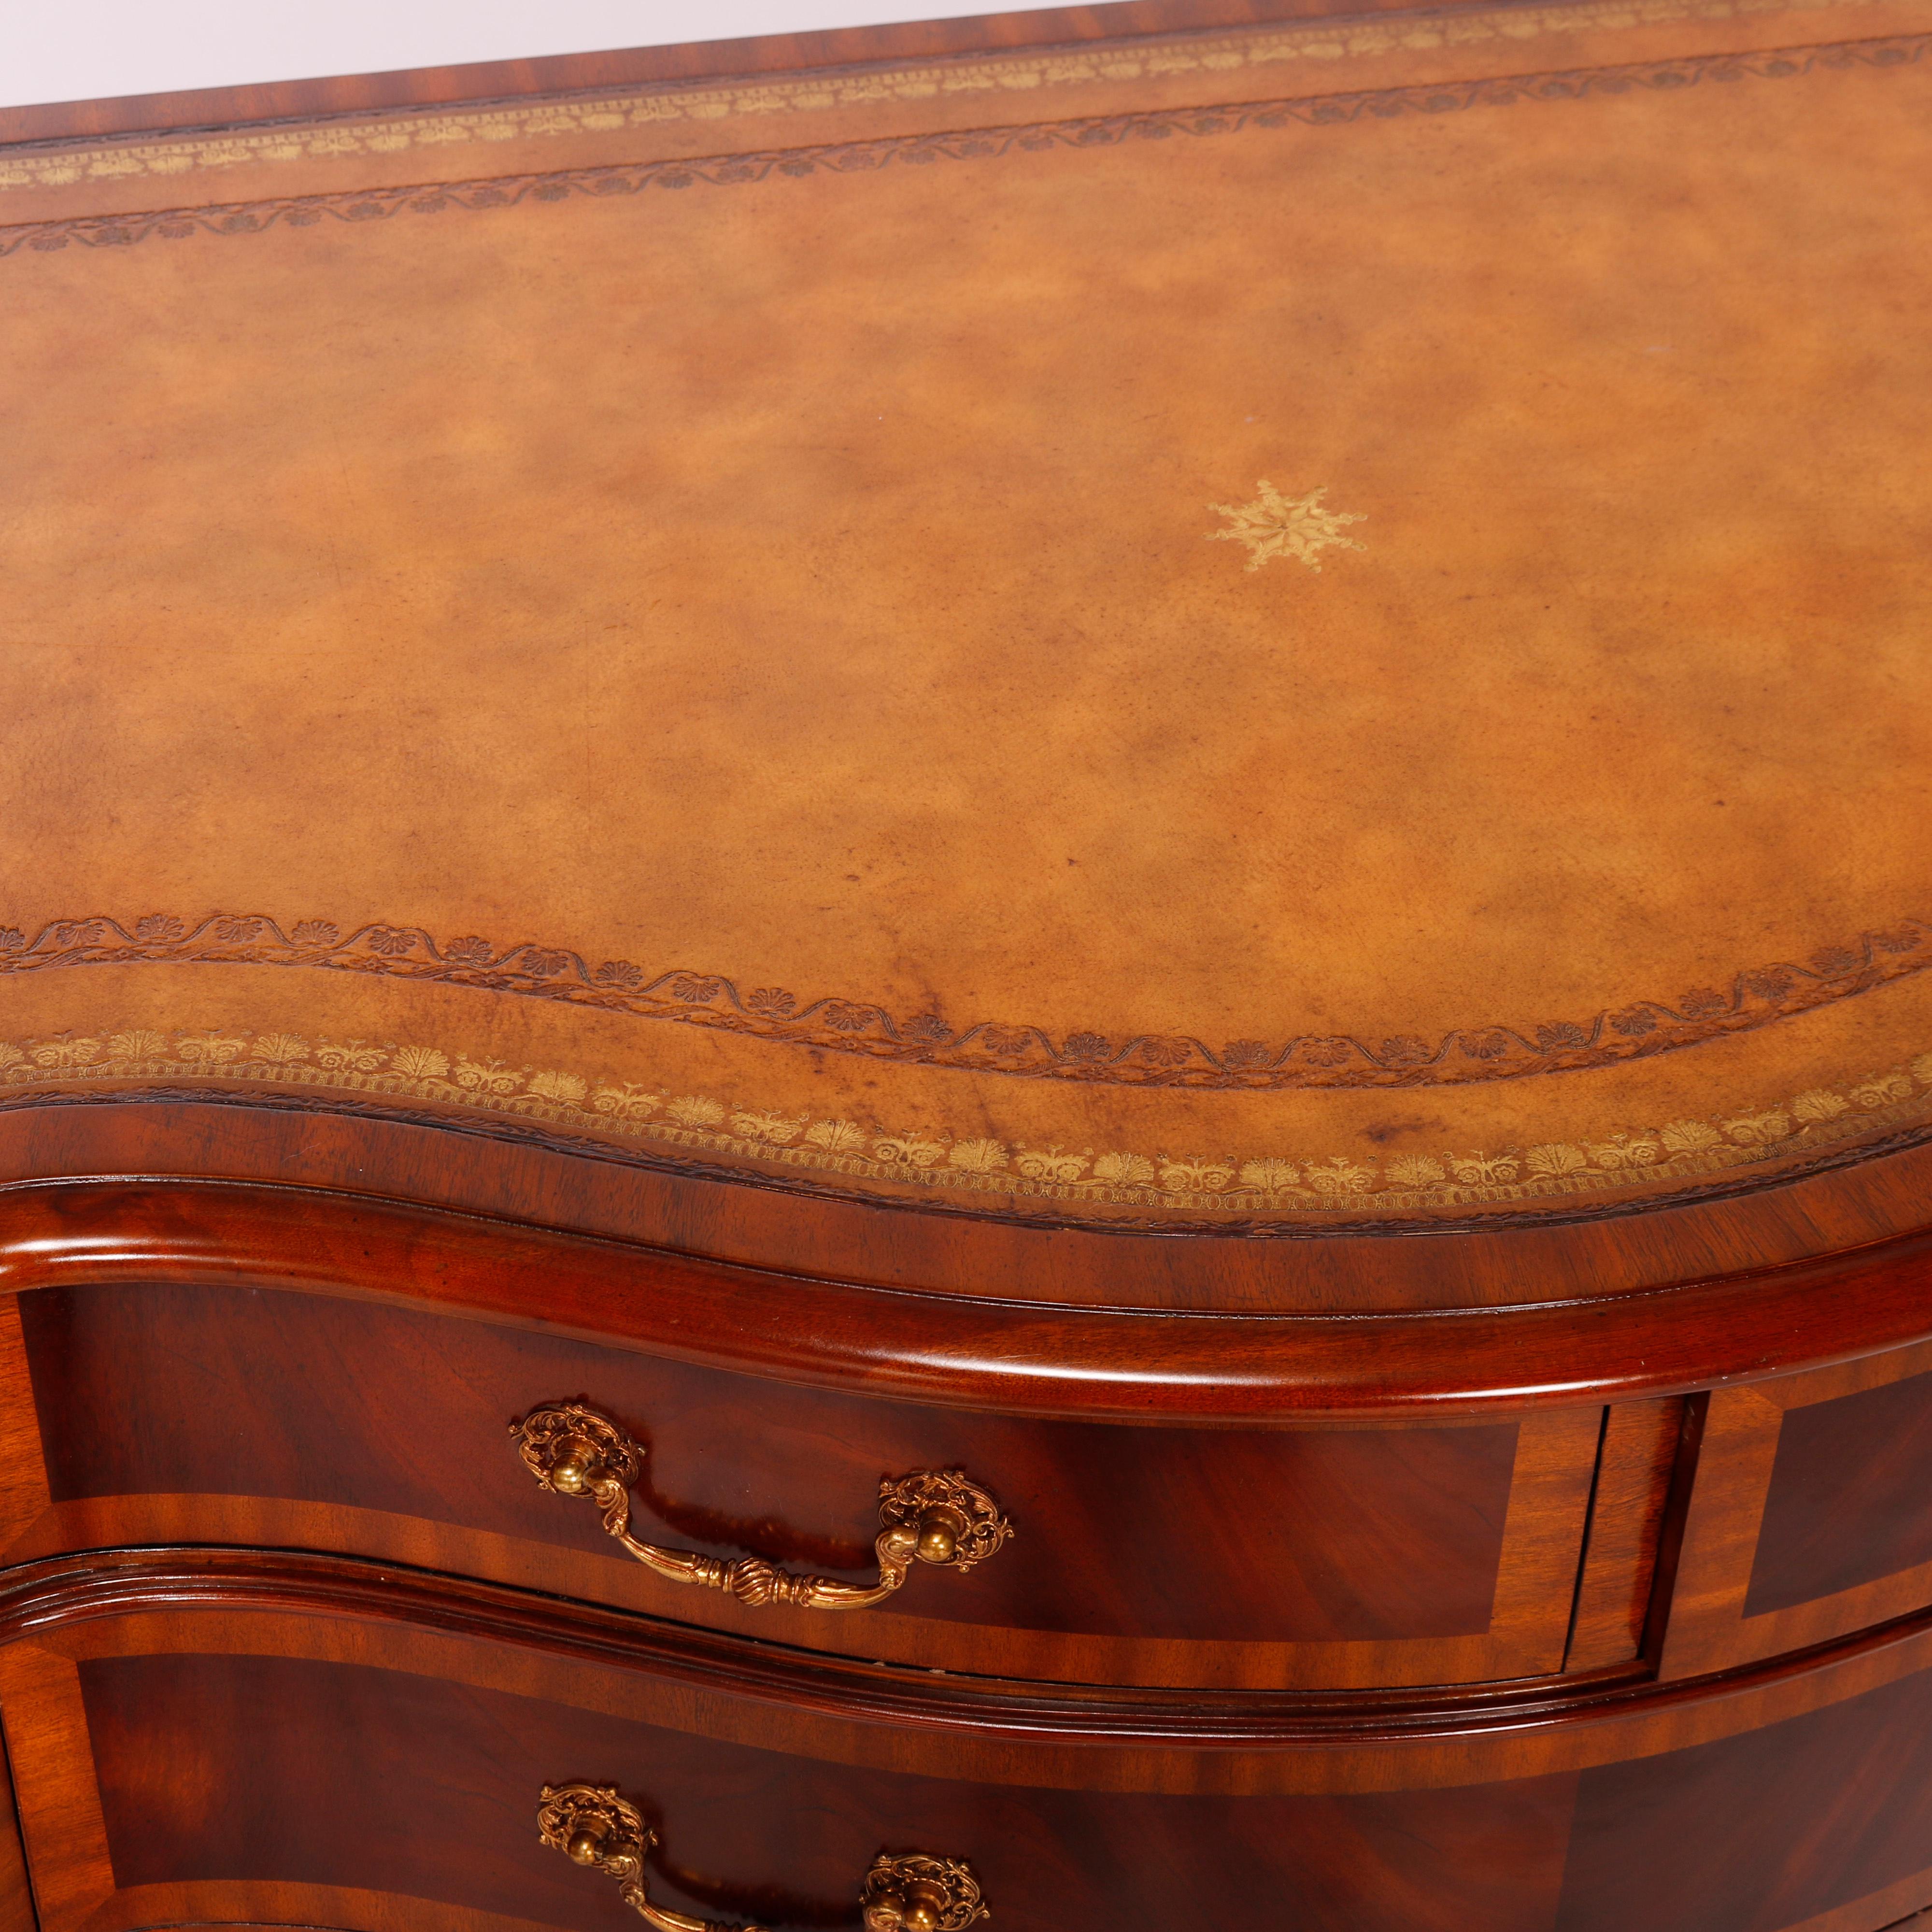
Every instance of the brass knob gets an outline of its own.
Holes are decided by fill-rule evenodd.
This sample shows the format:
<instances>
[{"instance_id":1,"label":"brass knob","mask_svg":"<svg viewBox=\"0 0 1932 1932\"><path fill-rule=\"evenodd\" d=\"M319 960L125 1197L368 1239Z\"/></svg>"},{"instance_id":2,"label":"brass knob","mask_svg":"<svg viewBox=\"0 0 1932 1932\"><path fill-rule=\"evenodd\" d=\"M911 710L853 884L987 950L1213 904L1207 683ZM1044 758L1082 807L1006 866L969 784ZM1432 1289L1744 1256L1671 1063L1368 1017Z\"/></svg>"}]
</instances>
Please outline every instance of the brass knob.
<instances>
[{"instance_id":1,"label":"brass knob","mask_svg":"<svg viewBox=\"0 0 1932 1932\"><path fill-rule=\"evenodd\" d=\"M602 1510L604 1528L628 1552L661 1576L727 1592L750 1607L778 1604L822 1609L854 1609L879 1603L902 1585L914 1561L962 1572L992 1555L1013 1532L990 1495L958 1470L919 1471L880 1482L878 1505L880 1527L874 1543L880 1580L869 1586L784 1570L758 1556L726 1560L646 1544L630 1534L631 1486L641 1474L646 1451L610 1418L582 1402L548 1404L510 1425L521 1458L542 1485L559 1494L592 1498Z\"/></svg>"},{"instance_id":2,"label":"brass knob","mask_svg":"<svg viewBox=\"0 0 1932 1932\"><path fill-rule=\"evenodd\" d=\"M926 1884L914 1884L902 1892L881 1892L866 1906L863 1920L868 1932L936 1932L943 1922L946 1904L945 1895L938 1887Z\"/></svg>"},{"instance_id":3,"label":"brass knob","mask_svg":"<svg viewBox=\"0 0 1932 1932\"><path fill-rule=\"evenodd\" d=\"M604 1472L602 1459L596 1444L582 1436L566 1436L556 1445L556 1459L549 1467L549 1480L552 1488L565 1495L576 1496L590 1494L598 1477Z\"/></svg>"},{"instance_id":4,"label":"brass knob","mask_svg":"<svg viewBox=\"0 0 1932 1932\"><path fill-rule=\"evenodd\" d=\"M581 1865L597 1867L618 1882L621 1899L659 1932L722 1932L692 1917L652 1904L647 1894L644 1862L657 1840L638 1810L619 1796L614 1787L578 1784L542 1789L538 1811L539 1839ZM962 1932L989 1913L971 1868L962 1862L916 1854L879 1856L866 1875L860 1889L861 1916L867 1932Z\"/></svg>"},{"instance_id":5,"label":"brass knob","mask_svg":"<svg viewBox=\"0 0 1932 1932\"><path fill-rule=\"evenodd\" d=\"M916 1553L921 1560L938 1566L952 1563L967 1526L960 1512L943 1504L924 1510L919 1518Z\"/></svg>"},{"instance_id":6,"label":"brass knob","mask_svg":"<svg viewBox=\"0 0 1932 1932\"><path fill-rule=\"evenodd\" d=\"M582 1866L597 1864L610 1836L611 1821L606 1817L586 1812L580 1815L562 1848L572 1862Z\"/></svg>"}]
</instances>

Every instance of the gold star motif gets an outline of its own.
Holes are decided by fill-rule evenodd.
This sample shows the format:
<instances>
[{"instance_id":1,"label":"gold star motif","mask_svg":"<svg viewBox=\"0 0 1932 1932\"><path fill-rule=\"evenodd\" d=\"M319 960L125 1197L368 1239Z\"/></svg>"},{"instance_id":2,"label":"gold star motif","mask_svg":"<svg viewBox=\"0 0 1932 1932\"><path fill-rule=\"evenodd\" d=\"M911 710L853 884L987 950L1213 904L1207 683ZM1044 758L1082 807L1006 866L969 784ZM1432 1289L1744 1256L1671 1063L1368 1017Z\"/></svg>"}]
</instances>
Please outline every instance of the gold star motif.
<instances>
[{"instance_id":1,"label":"gold star motif","mask_svg":"<svg viewBox=\"0 0 1932 1932\"><path fill-rule=\"evenodd\" d=\"M1323 507L1325 485L1298 500L1286 499L1265 478L1257 482L1258 496L1253 502L1240 506L1216 503L1208 506L1231 520L1232 526L1209 533L1211 538L1237 541L1248 546L1251 554L1245 568L1252 572L1273 557L1292 555L1318 573L1318 555L1325 548L1334 547L1361 550L1366 547L1340 533L1343 526L1367 520L1364 514L1331 512Z\"/></svg>"}]
</instances>

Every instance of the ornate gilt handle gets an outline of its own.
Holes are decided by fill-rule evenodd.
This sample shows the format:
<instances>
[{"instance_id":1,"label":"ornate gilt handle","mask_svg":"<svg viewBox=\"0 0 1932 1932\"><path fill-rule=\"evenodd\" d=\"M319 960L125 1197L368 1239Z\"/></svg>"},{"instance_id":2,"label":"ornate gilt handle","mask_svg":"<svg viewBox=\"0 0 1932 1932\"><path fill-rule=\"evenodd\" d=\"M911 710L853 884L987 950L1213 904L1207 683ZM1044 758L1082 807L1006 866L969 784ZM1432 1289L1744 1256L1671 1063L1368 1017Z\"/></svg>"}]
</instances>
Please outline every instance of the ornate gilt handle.
<instances>
[{"instance_id":1,"label":"ornate gilt handle","mask_svg":"<svg viewBox=\"0 0 1932 1932\"><path fill-rule=\"evenodd\" d=\"M722 1929L698 1918L652 1904L647 1896L644 1863L657 1840L639 1812L612 1787L573 1784L542 1790L537 1816L541 1841L580 1864L598 1869L619 1883L622 1900L661 1932L722 1932ZM970 1868L963 1862L914 1854L878 1856L863 1881L860 1900L866 1932L961 1932L990 1914ZM762 1932L757 1926L746 1926L741 1932Z\"/></svg>"},{"instance_id":2,"label":"ornate gilt handle","mask_svg":"<svg viewBox=\"0 0 1932 1932\"><path fill-rule=\"evenodd\" d=\"M728 1561L644 1543L629 1534L630 1489L641 1472L644 1452L612 1420L584 1403L545 1405L509 1426L524 1460L544 1488L565 1496L590 1497L602 1508L604 1529L640 1563L670 1580L723 1590L751 1606L780 1603L820 1609L860 1609L878 1604L903 1585L914 1559L963 1572L995 1552L1013 1531L988 1494L958 1471L918 1471L881 1481L879 1495L880 1530L874 1546L881 1575L875 1585L855 1585L814 1575L787 1572L755 1556Z\"/></svg>"}]
</instances>

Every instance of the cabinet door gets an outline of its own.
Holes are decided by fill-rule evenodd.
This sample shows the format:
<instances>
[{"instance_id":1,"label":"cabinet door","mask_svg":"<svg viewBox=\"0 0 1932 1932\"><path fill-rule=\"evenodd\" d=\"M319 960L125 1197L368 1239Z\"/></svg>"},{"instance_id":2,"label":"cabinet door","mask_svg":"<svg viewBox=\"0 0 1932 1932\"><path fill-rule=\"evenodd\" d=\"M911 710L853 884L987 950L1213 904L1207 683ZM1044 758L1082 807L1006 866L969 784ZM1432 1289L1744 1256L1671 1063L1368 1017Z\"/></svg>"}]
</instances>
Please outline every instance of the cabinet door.
<instances>
[{"instance_id":1,"label":"cabinet door","mask_svg":"<svg viewBox=\"0 0 1932 1932\"><path fill-rule=\"evenodd\" d=\"M1924 1345L1808 1373L1714 1393L1705 1416L1661 1665L1665 1676L1694 1675L1822 1643L1932 1606L1932 1345Z\"/></svg>"}]
</instances>

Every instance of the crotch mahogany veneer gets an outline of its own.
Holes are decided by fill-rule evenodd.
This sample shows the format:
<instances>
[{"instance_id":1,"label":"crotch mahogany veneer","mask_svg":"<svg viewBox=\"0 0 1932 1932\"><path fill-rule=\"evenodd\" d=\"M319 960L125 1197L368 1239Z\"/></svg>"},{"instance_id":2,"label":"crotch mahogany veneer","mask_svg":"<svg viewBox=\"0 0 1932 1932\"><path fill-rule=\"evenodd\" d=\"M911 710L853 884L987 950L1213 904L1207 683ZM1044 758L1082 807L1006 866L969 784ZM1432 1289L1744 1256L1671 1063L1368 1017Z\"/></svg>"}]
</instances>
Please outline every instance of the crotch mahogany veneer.
<instances>
[{"instance_id":1,"label":"crotch mahogany veneer","mask_svg":"<svg viewBox=\"0 0 1932 1932\"><path fill-rule=\"evenodd\" d=\"M1292 0L1137 4L0 116L0 1932L247 1924L370 1932L1877 1932L1932 1905L1932 14L1924 4L1520 5L1288 18Z\"/></svg>"}]
</instances>

